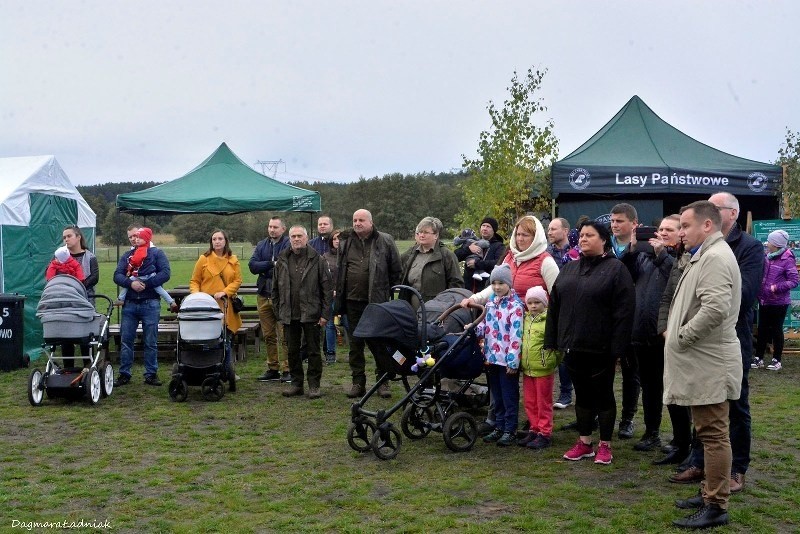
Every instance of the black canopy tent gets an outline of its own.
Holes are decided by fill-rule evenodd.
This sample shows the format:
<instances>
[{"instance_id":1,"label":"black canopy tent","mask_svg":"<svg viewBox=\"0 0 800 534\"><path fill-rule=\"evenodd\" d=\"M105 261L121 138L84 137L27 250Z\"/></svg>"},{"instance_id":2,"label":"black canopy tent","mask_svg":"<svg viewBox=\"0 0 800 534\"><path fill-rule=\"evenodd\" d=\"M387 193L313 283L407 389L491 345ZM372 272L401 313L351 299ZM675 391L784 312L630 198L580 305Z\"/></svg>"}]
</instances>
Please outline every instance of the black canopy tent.
<instances>
[{"instance_id":1,"label":"black canopy tent","mask_svg":"<svg viewBox=\"0 0 800 534\"><path fill-rule=\"evenodd\" d=\"M782 167L731 155L699 142L667 123L652 111L638 96L633 96L609 122L576 150L552 166L552 195L558 206L558 214L573 222L582 214L594 217L605 214L618 202L629 202L637 207L640 221L648 223L666 214L676 212L681 206L720 191L733 192L740 200L742 211L751 211L758 218L775 218L778 214L778 199L776 195L782 176Z\"/></svg>"}]
</instances>

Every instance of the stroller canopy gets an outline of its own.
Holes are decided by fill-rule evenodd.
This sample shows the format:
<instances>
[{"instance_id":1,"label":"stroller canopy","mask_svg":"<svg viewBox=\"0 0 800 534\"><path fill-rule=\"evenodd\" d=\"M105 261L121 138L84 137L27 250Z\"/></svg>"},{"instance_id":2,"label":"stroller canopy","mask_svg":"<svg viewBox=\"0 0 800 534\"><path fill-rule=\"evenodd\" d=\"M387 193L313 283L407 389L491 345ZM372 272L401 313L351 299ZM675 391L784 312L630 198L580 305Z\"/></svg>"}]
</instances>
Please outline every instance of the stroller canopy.
<instances>
[{"instance_id":1,"label":"stroller canopy","mask_svg":"<svg viewBox=\"0 0 800 534\"><path fill-rule=\"evenodd\" d=\"M86 289L81 281L69 275L56 275L46 283L37 307L36 316L45 321L63 321L78 322L82 320L92 321L96 315L94 306L87 297Z\"/></svg>"},{"instance_id":2,"label":"stroller canopy","mask_svg":"<svg viewBox=\"0 0 800 534\"><path fill-rule=\"evenodd\" d=\"M416 313L410 302L403 300L394 300L383 303L374 303L367 306L354 332L355 336L363 338L380 339L388 339L403 346L415 348L420 344Z\"/></svg>"},{"instance_id":3,"label":"stroller canopy","mask_svg":"<svg viewBox=\"0 0 800 534\"><path fill-rule=\"evenodd\" d=\"M436 321L439 317L443 313L454 305L460 303L463 299L468 298L474 294L470 291L463 288L451 288L441 292L434 298L425 302L426 322L430 324ZM463 330L465 325L471 322L477 318L478 312L473 309L460 308L451 313L445 320L443 324L444 331L448 333L459 333ZM420 308L418 311L420 322L422 319L422 311Z\"/></svg>"}]
</instances>

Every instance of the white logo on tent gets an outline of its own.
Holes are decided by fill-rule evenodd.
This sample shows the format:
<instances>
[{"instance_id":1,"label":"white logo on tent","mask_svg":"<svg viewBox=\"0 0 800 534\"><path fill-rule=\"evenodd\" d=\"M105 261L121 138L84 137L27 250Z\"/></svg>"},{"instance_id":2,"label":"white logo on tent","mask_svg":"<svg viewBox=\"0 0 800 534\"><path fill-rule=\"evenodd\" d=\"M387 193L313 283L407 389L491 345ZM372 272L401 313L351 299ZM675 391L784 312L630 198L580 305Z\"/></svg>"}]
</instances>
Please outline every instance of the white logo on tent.
<instances>
[{"instance_id":1,"label":"white logo on tent","mask_svg":"<svg viewBox=\"0 0 800 534\"><path fill-rule=\"evenodd\" d=\"M748 176L747 184L750 189L755 192L761 192L765 190L768 184L768 178L763 173L759 172L754 172Z\"/></svg>"},{"instance_id":2,"label":"white logo on tent","mask_svg":"<svg viewBox=\"0 0 800 534\"><path fill-rule=\"evenodd\" d=\"M585 189L589 186L591 179L591 175L586 169L582 168L576 168L571 172L569 176L569 180L571 187L577 190L581 190Z\"/></svg>"}]
</instances>

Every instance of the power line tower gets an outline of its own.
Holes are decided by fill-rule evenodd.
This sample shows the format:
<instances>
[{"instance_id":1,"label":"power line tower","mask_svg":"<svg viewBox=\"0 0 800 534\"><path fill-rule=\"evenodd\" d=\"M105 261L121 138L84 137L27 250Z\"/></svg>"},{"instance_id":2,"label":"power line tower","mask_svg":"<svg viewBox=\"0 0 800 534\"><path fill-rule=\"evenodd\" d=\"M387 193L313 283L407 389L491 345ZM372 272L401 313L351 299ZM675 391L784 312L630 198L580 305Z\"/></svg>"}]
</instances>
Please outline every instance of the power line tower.
<instances>
[{"instance_id":1,"label":"power line tower","mask_svg":"<svg viewBox=\"0 0 800 534\"><path fill-rule=\"evenodd\" d=\"M282 163L283 165L283 171L286 172L285 162L281 159L277 160L258 160L255 165L260 165L262 174L268 176L270 171L272 174L272 178L275 179L279 168Z\"/></svg>"}]
</instances>

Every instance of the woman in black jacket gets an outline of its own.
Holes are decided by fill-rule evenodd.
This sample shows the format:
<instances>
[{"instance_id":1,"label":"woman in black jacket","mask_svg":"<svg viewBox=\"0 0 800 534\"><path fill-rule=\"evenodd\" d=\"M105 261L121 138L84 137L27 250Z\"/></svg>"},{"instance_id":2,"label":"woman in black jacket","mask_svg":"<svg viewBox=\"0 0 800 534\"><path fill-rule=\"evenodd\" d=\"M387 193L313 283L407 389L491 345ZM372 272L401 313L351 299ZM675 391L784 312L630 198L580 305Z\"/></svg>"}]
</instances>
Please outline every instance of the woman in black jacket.
<instances>
[{"instance_id":1,"label":"woman in black jacket","mask_svg":"<svg viewBox=\"0 0 800 534\"><path fill-rule=\"evenodd\" d=\"M635 302L633 282L627 268L610 253L611 241L608 227L596 221L588 221L580 226L579 247L581 251L580 259L564 265L552 289L545 333L544 348L561 350L564 354L564 361L573 381L576 397L575 408L579 438L575 446L564 454L564 459L573 460L595 457L595 463L610 464L613 458L610 445L616 417L616 402L613 388L616 359L625 355L630 344ZM596 415L599 421L600 442L596 452L591 442L592 426Z\"/></svg>"}]
</instances>

